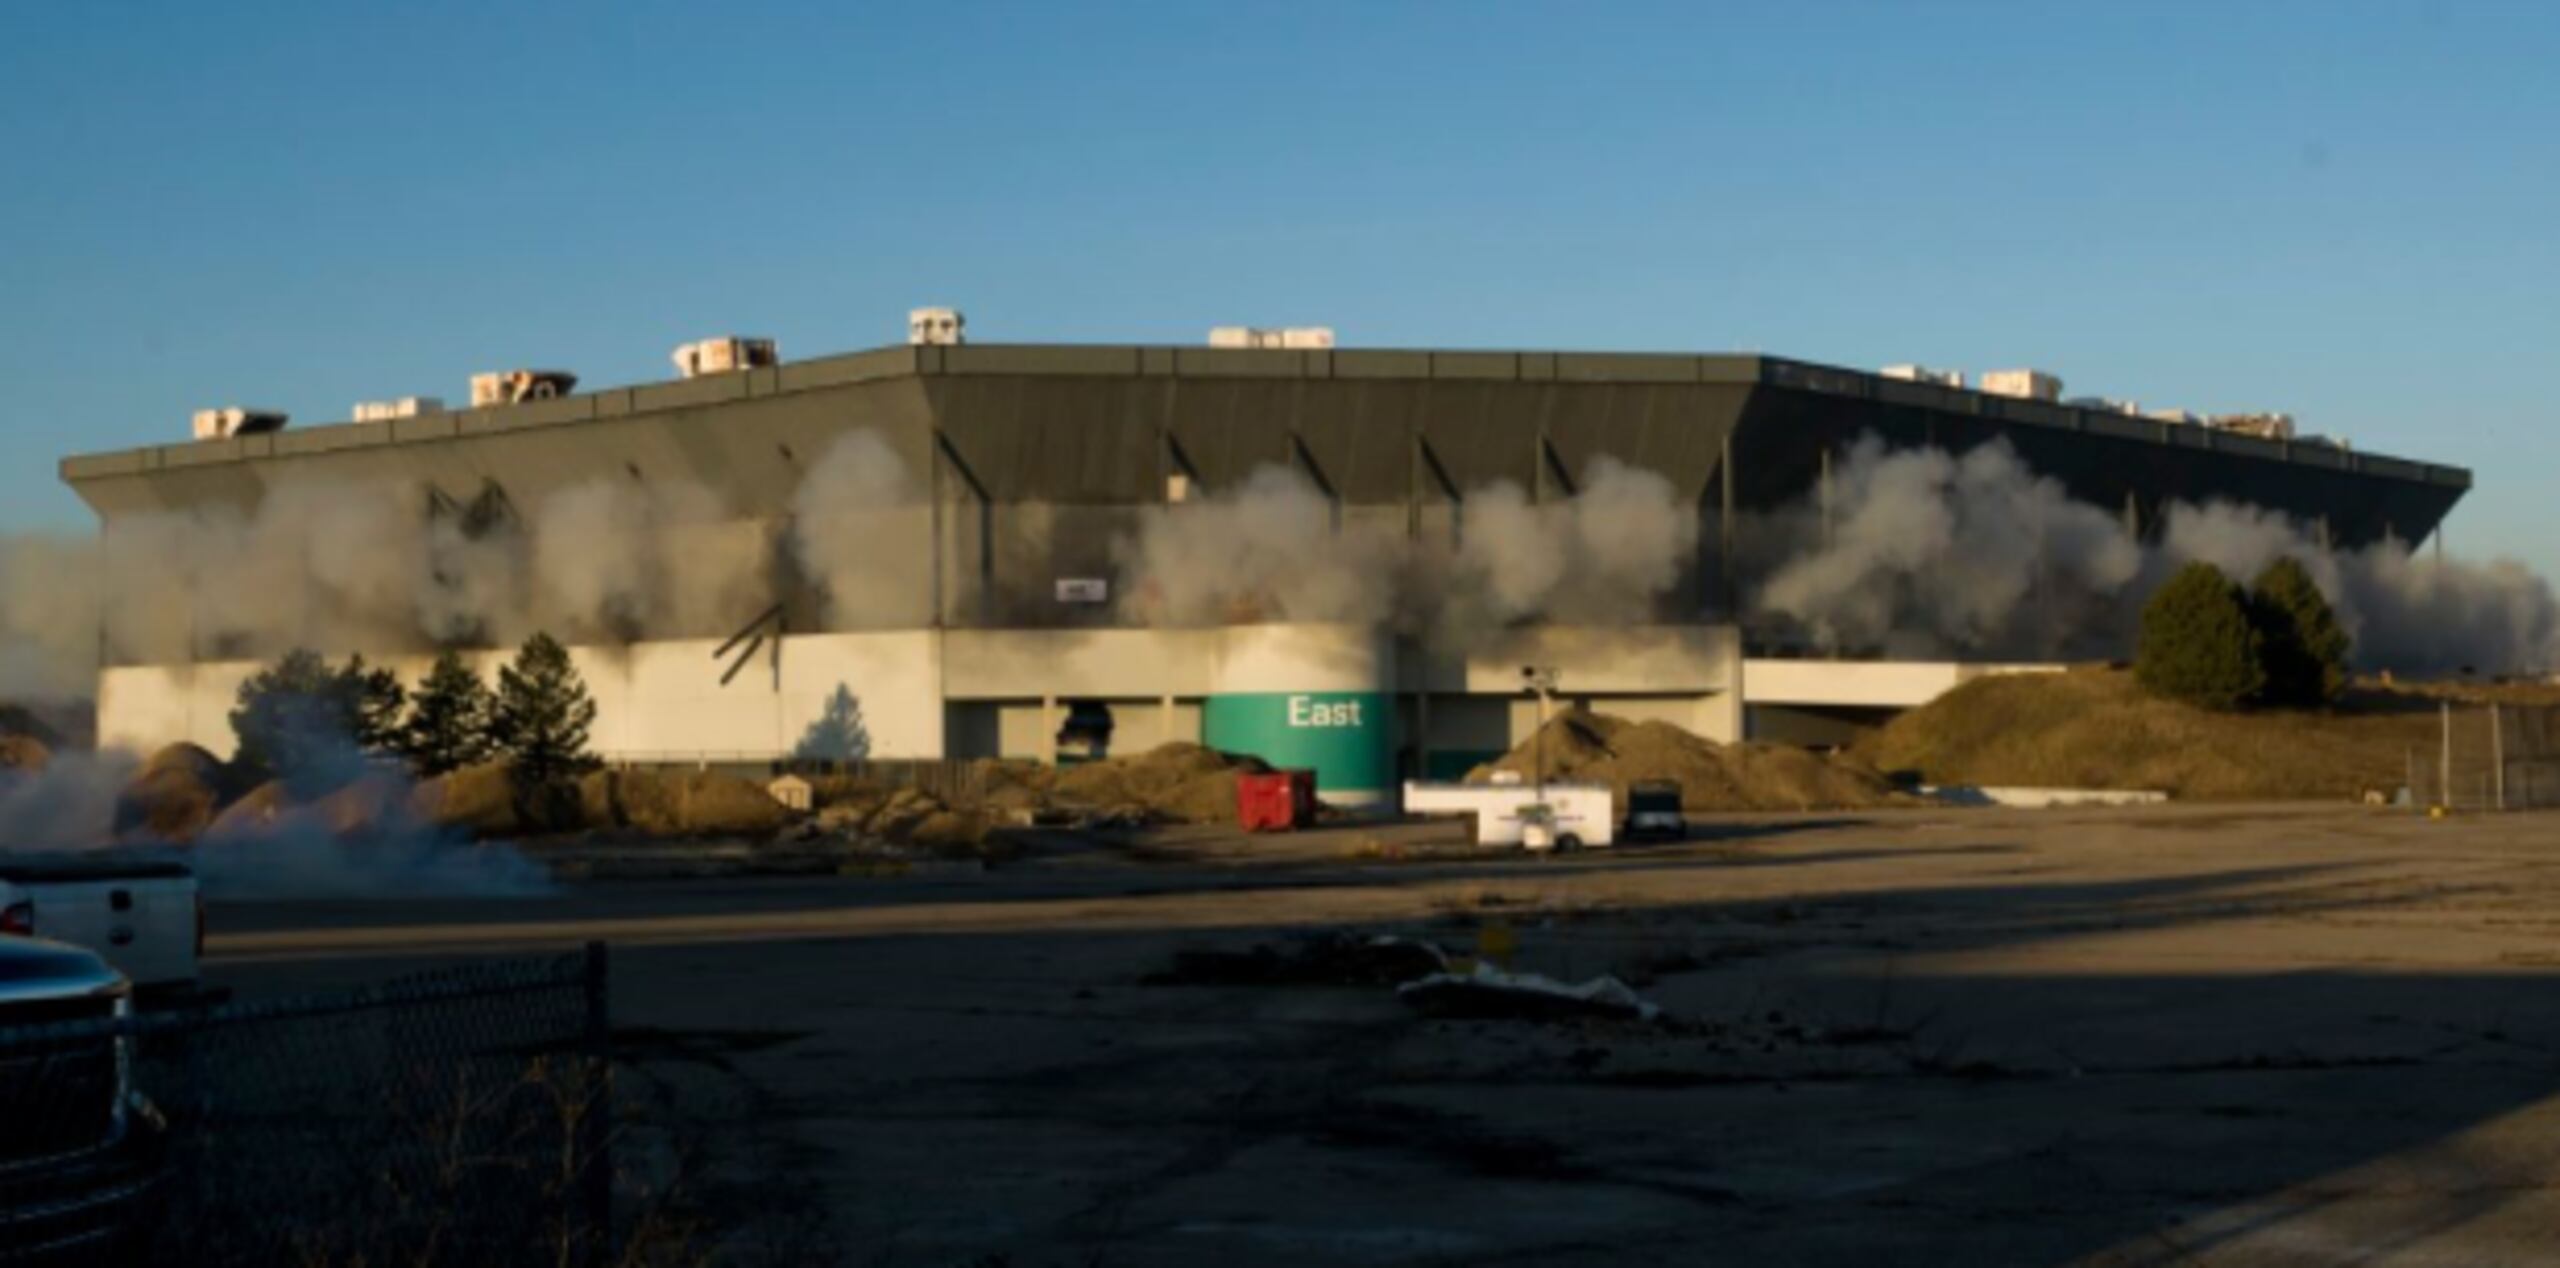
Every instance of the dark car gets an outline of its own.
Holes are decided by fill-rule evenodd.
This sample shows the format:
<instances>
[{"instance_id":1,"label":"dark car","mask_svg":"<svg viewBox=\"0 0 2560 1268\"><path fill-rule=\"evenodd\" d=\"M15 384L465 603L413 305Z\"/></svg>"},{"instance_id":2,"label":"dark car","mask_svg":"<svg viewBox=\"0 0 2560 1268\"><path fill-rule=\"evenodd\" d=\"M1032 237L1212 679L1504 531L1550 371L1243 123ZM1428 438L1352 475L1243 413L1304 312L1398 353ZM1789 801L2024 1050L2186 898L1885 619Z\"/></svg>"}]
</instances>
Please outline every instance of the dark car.
<instances>
[{"instance_id":1,"label":"dark car","mask_svg":"<svg viewBox=\"0 0 2560 1268\"><path fill-rule=\"evenodd\" d=\"M131 1050L121 1024L131 1013L131 987L127 979L90 951L33 937L0 936L0 1263L116 1263L144 1255L163 1169L167 1131L159 1113L130 1086Z\"/></svg>"},{"instance_id":2,"label":"dark car","mask_svg":"<svg viewBox=\"0 0 2560 1268\"><path fill-rule=\"evenodd\" d=\"M1687 825L1683 807L1683 790L1678 783L1670 781L1637 781L1630 786L1626 819L1622 836L1628 840L1679 840L1686 836Z\"/></svg>"}]
</instances>

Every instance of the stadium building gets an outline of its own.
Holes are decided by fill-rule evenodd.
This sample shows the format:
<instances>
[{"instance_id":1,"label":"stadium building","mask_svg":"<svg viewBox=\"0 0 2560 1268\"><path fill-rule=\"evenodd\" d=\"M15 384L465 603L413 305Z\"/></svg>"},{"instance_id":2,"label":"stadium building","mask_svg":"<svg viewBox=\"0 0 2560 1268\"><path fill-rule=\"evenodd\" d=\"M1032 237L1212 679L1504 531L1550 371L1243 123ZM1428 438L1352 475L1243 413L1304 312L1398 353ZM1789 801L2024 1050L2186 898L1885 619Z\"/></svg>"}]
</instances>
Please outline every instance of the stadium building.
<instances>
[{"instance_id":1,"label":"stadium building","mask_svg":"<svg viewBox=\"0 0 2560 1268\"><path fill-rule=\"evenodd\" d=\"M245 411L198 421L205 440L64 460L61 475L99 516L107 551L156 549L143 528L205 516L253 516L283 489L378 489L404 516L457 542L503 540L579 487L705 490L718 523L687 523L739 576L628 631L569 638L601 711L594 738L608 759L632 762L753 762L786 753L841 688L854 694L876 758L1033 757L1186 738L1318 770L1329 798L1379 798L1403 775L1454 773L1524 738L1537 706L1521 689L1524 666L1557 670L1560 697L1733 740L1745 733L1748 703L1765 729L1917 703L1971 668L1773 664L1749 676L1736 620L1738 520L1804 499L1859 437L1961 450L1998 437L2072 494L2149 532L2169 503L2220 498L2283 511L2343 546L2426 538L2470 485L2468 472L2289 437L2058 399L2041 376L2007 394L1970 390L1916 369L1878 375L1764 356L1236 347L1013 346L934 342L786 363L743 340L692 357L678 381L545 396L558 379L474 385L497 403L448 412L425 400L363 411L368 421L292 429ZM1126 545L1152 523L1279 467L1313 490L1344 539L1455 543L1466 535L1473 492L1508 482L1534 505L1571 499L1603 455L1667 478L1694 531L1676 582L1649 604L1484 630L1453 645L1370 622L1280 620L1250 609L1187 624L1146 617ZM107 631L99 701L100 742L147 748L184 739L228 752L227 711L238 683L279 645L204 630L192 614L226 578L196 575L154 626L184 632L176 645ZM826 455L856 431L875 435L901 477L852 510L874 578L855 612L780 548ZM417 629L346 632L323 593L273 597L276 622L331 655L357 650L417 677L440 638ZM510 631L494 627L442 635L494 663Z\"/></svg>"}]
</instances>

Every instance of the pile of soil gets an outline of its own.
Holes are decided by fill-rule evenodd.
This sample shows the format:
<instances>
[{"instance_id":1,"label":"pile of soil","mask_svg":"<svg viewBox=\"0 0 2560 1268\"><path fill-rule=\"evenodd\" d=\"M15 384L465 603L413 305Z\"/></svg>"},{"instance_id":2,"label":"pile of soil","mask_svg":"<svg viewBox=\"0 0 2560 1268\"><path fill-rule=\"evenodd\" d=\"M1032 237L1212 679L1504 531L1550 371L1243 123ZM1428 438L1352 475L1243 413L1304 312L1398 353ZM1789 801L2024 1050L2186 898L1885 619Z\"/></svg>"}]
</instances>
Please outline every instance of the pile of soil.
<instances>
[{"instance_id":1,"label":"pile of soil","mask_svg":"<svg viewBox=\"0 0 2560 1268\"><path fill-rule=\"evenodd\" d=\"M659 836L764 836L780 830L792 816L762 785L743 778L701 771L632 770L591 772L579 781L578 791L584 825L596 828L628 828Z\"/></svg>"},{"instance_id":2,"label":"pile of soil","mask_svg":"<svg viewBox=\"0 0 2560 1268\"><path fill-rule=\"evenodd\" d=\"M838 783L820 791L820 807L815 822L819 830L932 850L976 850L986 844L993 824L983 810L951 807L931 794L915 788L890 789L875 785Z\"/></svg>"},{"instance_id":3,"label":"pile of soil","mask_svg":"<svg viewBox=\"0 0 2560 1268\"><path fill-rule=\"evenodd\" d=\"M2215 713L2151 695L2126 670L2091 666L2060 673L1988 676L1968 682L1859 741L1854 751L1883 769L1912 771L1933 784L2161 790L2181 799L2349 799L2404 783L2410 752L2433 753L2440 739L2436 700L2423 690L2359 687L2333 710Z\"/></svg>"},{"instance_id":4,"label":"pile of soil","mask_svg":"<svg viewBox=\"0 0 2560 1268\"><path fill-rule=\"evenodd\" d=\"M528 817L519 803L518 791L507 764L494 762L464 768L421 781L411 792L411 809L421 820L434 825L459 830L478 838L506 837L523 833Z\"/></svg>"},{"instance_id":5,"label":"pile of soil","mask_svg":"<svg viewBox=\"0 0 2560 1268\"><path fill-rule=\"evenodd\" d=\"M980 792L977 807L997 816L1017 816L1061 812L1124 819L1136 822L1231 823L1236 819L1236 784L1239 774L1269 772L1270 766L1253 757L1220 752L1194 743L1174 742L1137 754L1054 768L1034 763L988 760L977 764L971 775Z\"/></svg>"},{"instance_id":6,"label":"pile of soil","mask_svg":"<svg viewBox=\"0 0 2560 1268\"><path fill-rule=\"evenodd\" d=\"M53 750L47 743L32 736L19 734L0 735L0 770L25 772L30 774L42 772L50 765Z\"/></svg>"},{"instance_id":7,"label":"pile of soil","mask_svg":"<svg viewBox=\"0 0 2560 1268\"><path fill-rule=\"evenodd\" d=\"M1859 759L1824 755L1790 745L1766 743L1718 744L1660 720L1634 721L1575 708L1550 719L1539 737L1468 773L1470 782L1485 782L1501 771L1534 780L1541 760L1547 779L1608 784L1624 807L1630 783L1665 779L1681 785L1683 807L1689 811L1788 810L1868 808L1892 803L1897 798L1885 776Z\"/></svg>"},{"instance_id":8,"label":"pile of soil","mask_svg":"<svg viewBox=\"0 0 2560 1268\"><path fill-rule=\"evenodd\" d=\"M234 779L224 763L202 747L180 742L155 753L117 799L113 830L118 839L145 838L168 842L189 842L207 830L233 795Z\"/></svg>"}]
</instances>

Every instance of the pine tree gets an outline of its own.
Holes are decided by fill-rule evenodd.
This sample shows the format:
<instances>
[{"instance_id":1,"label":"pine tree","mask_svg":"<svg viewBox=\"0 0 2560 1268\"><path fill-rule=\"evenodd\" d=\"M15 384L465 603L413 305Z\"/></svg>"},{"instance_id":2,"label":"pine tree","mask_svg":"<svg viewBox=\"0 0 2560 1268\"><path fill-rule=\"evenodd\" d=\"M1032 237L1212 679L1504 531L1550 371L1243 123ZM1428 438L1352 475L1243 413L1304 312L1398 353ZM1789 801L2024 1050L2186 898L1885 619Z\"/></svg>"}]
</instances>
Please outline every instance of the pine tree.
<instances>
[{"instance_id":1,"label":"pine tree","mask_svg":"<svg viewBox=\"0 0 2560 1268\"><path fill-rule=\"evenodd\" d=\"M459 653L448 649L439 656L413 697L411 713L400 737L400 750L422 775L437 775L484 761L492 754L492 693Z\"/></svg>"},{"instance_id":2,"label":"pine tree","mask_svg":"<svg viewBox=\"0 0 2560 1268\"><path fill-rule=\"evenodd\" d=\"M870 740L858 700L847 685L840 684L826 702L820 717L811 723L795 747L794 758L801 761L839 763L853 763L868 759Z\"/></svg>"},{"instance_id":3,"label":"pine tree","mask_svg":"<svg viewBox=\"0 0 2560 1268\"><path fill-rule=\"evenodd\" d=\"M2350 640L2318 585L2302 564L2288 555L2269 564L2253 582L2249 611L2259 634L2266 681L2261 698L2269 704L2315 708L2335 700L2345 688Z\"/></svg>"},{"instance_id":4,"label":"pine tree","mask_svg":"<svg viewBox=\"0 0 2560 1268\"><path fill-rule=\"evenodd\" d=\"M492 738L510 759L519 782L540 786L593 768L599 763L588 749L589 733L597 709L562 645L546 633L537 633L524 644L513 664L501 668L493 713Z\"/></svg>"},{"instance_id":5,"label":"pine tree","mask_svg":"<svg viewBox=\"0 0 2560 1268\"><path fill-rule=\"evenodd\" d=\"M296 648L240 684L229 719L237 741L234 764L254 779L279 778L305 787L333 782L358 766L357 738L361 722L358 680L342 670L334 670L314 651Z\"/></svg>"},{"instance_id":6,"label":"pine tree","mask_svg":"<svg viewBox=\"0 0 2560 1268\"><path fill-rule=\"evenodd\" d=\"M361 654L354 654L339 673L339 689L348 693L351 710L351 737L359 749L368 753L385 753L398 751L407 696L396 673L388 667L369 667Z\"/></svg>"},{"instance_id":7,"label":"pine tree","mask_svg":"<svg viewBox=\"0 0 2560 1268\"><path fill-rule=\"evenodd\" d=\"M2136 678L2150 691L2210 709L2235 709L2256 698L2265 684L2257 631L2252 626L2246 595L2225 574L2208 563L2188 564L2157 589L2143 608L2136 657Z\"/></svg>"}]
</instances>

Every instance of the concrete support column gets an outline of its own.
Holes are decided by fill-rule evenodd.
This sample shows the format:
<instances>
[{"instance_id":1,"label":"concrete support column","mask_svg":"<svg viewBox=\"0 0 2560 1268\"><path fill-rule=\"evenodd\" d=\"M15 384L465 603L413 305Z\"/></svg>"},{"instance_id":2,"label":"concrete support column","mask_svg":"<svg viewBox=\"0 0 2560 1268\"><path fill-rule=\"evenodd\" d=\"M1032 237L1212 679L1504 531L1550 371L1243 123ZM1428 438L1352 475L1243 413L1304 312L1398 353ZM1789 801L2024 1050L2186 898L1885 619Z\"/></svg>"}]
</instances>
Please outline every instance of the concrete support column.
<instances>
[{"instance_id":1,"label":"concrete support column","mask_svg":"<svg viewBox=\"0 0 2560 1268\"><path fill-rule=\"evenodd\" d=\"M1058 761L1057 739L1058 720L1057 715L1057 698L1053 695L1043 695L1041 703L1041 720L1040 749L1044 763L1054 767Z\"/></svg>"},{"instance_id":2,"label":"concrete support column","mask_svg":"<svg viewBox=\"0 0 2560 1268\"><path fill-rule=\"evenodd\" d=\"M1160 697L1159 730L1159 745L1175 742L1176 708L1175 697L1169 694Z\"/></svg>"}]
</instances>

